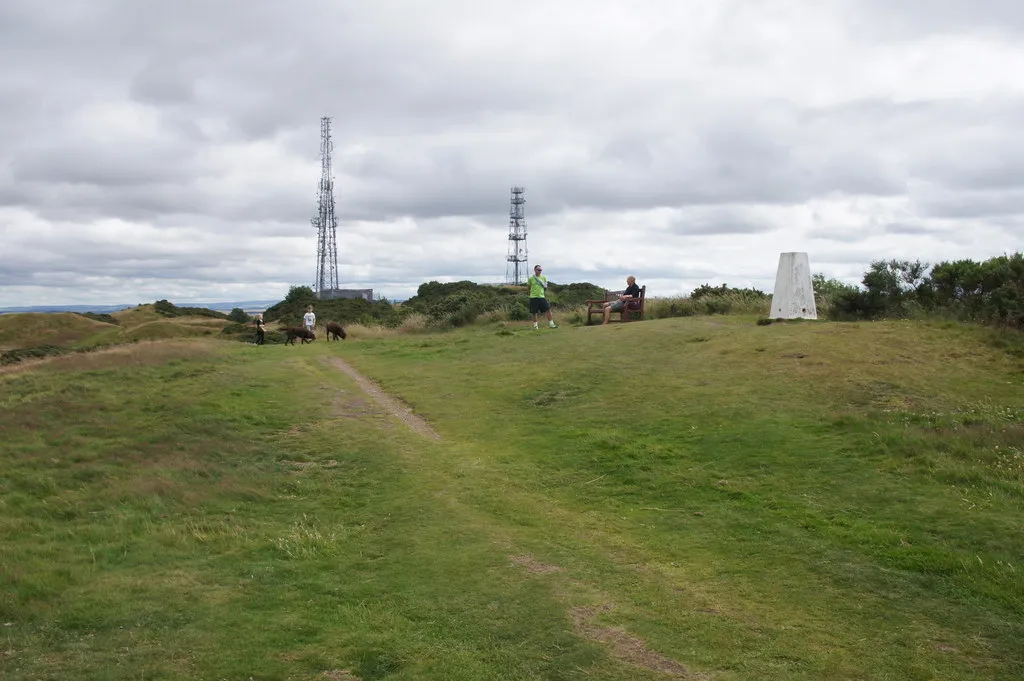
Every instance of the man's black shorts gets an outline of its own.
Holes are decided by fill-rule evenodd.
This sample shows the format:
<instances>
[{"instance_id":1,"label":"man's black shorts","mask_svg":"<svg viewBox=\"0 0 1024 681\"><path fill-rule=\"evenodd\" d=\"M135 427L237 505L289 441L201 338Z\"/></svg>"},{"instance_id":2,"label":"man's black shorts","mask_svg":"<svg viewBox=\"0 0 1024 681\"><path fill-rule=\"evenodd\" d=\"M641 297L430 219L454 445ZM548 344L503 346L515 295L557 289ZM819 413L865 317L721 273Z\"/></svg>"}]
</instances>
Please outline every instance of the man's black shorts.
<instances>
[{"instance_id":1,"label":"man's black shorts","mask_svg":"<svg viewBox=\"0 0 1024 681\"><path fill-rule=\"evenodd\" d=\"M544 298L529 298L530 313L533 314L546 313L550 308L548 301Z\"/></svg>"}]
</instances>

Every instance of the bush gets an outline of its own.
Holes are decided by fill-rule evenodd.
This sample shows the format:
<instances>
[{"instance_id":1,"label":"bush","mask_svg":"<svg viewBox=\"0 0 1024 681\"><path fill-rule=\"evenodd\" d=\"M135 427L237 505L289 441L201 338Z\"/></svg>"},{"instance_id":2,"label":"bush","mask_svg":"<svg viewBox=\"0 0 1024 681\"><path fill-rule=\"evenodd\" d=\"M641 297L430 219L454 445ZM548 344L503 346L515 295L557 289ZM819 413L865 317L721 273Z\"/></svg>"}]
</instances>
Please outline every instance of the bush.
<instances>
[{"instance_id":1,"label":"bush","mask_svg":"<svg viewBox=\"0 0 1024 681\"><path fill-rule=\"evenodd\" d=\"M166 317L197 316L209 317L219 319L228 319L228 315L207 308L189 307L179 307L166 300L159 300L154 303L154 308L157 313Z\"/></svg>"},{"instance_id":2,"label":"bush","mask_svg":"<svg viewBox=\"0 0 1024 681\"><path fill-rule=\"evenodd\" d=\"M241 308L236 307L232 309L228 315L228 319L234 322L243 324L248 322L250 320L250 316Z\"/></svg>"},{"instance_id":3,"label":"bush","mask_svg":"<svg viewBox=\"0 0 1024 681\"><path fill-rule=\"evenodd\" d=\"M290 297L268 308L264 314L264 319L268 322L276 322L284 326L300 326L307 306L313 305L319 326L329 321L335 321L344 325L363 324L369 326L381 325L390 328L399 327L405 315L412 314L413 310L397 307L386 300L368 300L361 298L340 298L320 300L306 296L312 291L307 287L293 287Z\"/></svg>"},{"instance_id":4,"label":"bush","mask_svg":"<svg viewBox=\"0 0 1024 681\"><path fill-rule=\"evenodd\" d=\"M527 302L523 299L517 299L507 303L504 310L507 321L519 322L522 321L528 321L531 317Z\"/></svg>"},{"instance_id":5,"label":"bush","mask_svg":"<svg viewBox=\"0 0 1024 681\"><path fill-rule=\"evenodd\" d=\"M928 266L919 261L899 260L881 260L872 263L862 280L863 289L851 287L838 293L831 301L828 317L839 320L874 319L886 317L906 317L924 314L940 315L964 321L969 321L1024 330L1024 255L1017 253L993 258L980 263L968 260L938 263L927 273Z\"/></svg>"},{"instance_id":6,"label":"bush","mask_svg":"<svg viewBox=\"0 0 1024 681\"><path fill-rule=\"evenodd\" d=\"M921 296L929 309L941 311L955 318L1020 329L1024 329L1024 254L1018 252L1009 256L1000 256L978 263L968 260L938 263L932 270L926 296Z\"/></svg>"},{"instance_id":7,"label":"bush","mask_svg":"<svg viewBox=\"0 0 1024 681\"><path fill-rule=\"evenodd\" d=\"M10 365L18 363L28 359L36 359L51 356L66 354L73 351L63 347L52 345L42 345L29 348L14 349L0 353L0 365Z\"/></svg>"},{"instance_id":8,"label":"bush","mask_svg":"<svg viewBox=\"0 0 1024 681\"><path fill-rule=\"evenodd\" d=\"M851 295L859 292L859 288L834 278L826 278L824 274L818 273L812 276L812 283L818 315L824 317L830 317L833 309L837 302L842 298L844 299Z\"/></svg>"},{"instance_id":9,"label":"bush","mask_svg":"<svg viewBox=\"0 0 1024 681\"><path fill-rule=\"evenodd\" d=\"M82 312L77 313L81 316L97 321L114 325L120 325L120 321L111 315L106 313Z\"/></svg>"}]
</instances>

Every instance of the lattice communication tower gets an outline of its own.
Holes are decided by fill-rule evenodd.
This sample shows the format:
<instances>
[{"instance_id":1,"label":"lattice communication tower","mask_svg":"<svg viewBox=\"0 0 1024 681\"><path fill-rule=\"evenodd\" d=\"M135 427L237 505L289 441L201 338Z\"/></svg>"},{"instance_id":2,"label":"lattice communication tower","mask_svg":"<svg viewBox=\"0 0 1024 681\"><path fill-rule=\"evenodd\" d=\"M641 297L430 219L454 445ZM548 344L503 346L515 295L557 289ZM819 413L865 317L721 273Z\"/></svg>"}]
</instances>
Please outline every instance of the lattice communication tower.
<instances>
[{"instance_id":1,"label":"lattice communication tower","mask_svg":"<svg viewBox=\"0 0 1024 681\"><path fill-rule=\"evenodd\" d=\"M324 115L321 119L321 177L318 190L318 212L310 221L318 233L316 276L313 289L319 298L328 297L339 287L336 238L337 220L335 215L334 180L332 174L331 153L333 149L331 138L331 118Z\"/></svg>"},{"instance_id":2,"label":"lattice communication tower","mask_svg":"<svg viewBox=\"0 0 1024 681\"><path fill-rule=\"evenodd\" d=\"M527 230L523 207L525 203L523 187L511 187L511 202L509 226L509 250L507 258L506 284L517 285L525 284L526 277L528 256L527 245Z\"/></svg>"}]
</instances>

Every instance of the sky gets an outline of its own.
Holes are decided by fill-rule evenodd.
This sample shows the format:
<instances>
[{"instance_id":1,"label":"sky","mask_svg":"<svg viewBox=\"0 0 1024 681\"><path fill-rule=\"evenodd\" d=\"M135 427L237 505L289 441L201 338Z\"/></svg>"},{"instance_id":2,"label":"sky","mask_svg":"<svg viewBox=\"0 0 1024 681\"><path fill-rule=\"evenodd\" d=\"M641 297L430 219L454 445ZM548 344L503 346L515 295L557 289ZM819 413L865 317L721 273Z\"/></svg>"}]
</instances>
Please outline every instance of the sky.
<instances>
[{"instance_id":1,"label":"sky","mask_svg":"<svg viewBox=\"0 0 1024 681\"><path fill-rule=\"evenodd\" d=\"M705 282L772 291L780 252L807 251L812 270L855 284L873 260L979 260L1024 249L1024 5L1018 0L581 0L498 2L488 0L62 0L0 0L0 220L0 306L282 299L291 286L314 284L321 116L331 116L340 284L401 300L427 280L501 282L507 278L510 187L524 186L528 255L554 283L589 282L616 288L632 273L653 297L686 294Z\"/></svg>"}]
</instances>

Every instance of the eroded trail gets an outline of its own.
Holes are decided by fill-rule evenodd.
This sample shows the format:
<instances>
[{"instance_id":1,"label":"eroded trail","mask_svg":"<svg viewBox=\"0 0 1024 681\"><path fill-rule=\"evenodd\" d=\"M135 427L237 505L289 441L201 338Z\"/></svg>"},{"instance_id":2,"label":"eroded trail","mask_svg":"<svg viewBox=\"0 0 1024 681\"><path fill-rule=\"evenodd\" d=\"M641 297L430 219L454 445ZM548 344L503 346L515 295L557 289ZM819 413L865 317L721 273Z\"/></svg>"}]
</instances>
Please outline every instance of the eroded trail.
<instances>
[{"instance_id":1,"label":"eroded trail","mask_svg":"<svg viewBox=\"0 0 1024 681\"><path fill-rule=\"evenodd\" d=\"M441 439L440 435L423 419L415 414L407 407L388 395L383 389L362 375L340 358L334 357L325 360L330 364L353 378L363 391L373 398L390 414L396 417L404 423L415 432L425 437L437 440Z\"/></svg>"}]
</instances>

